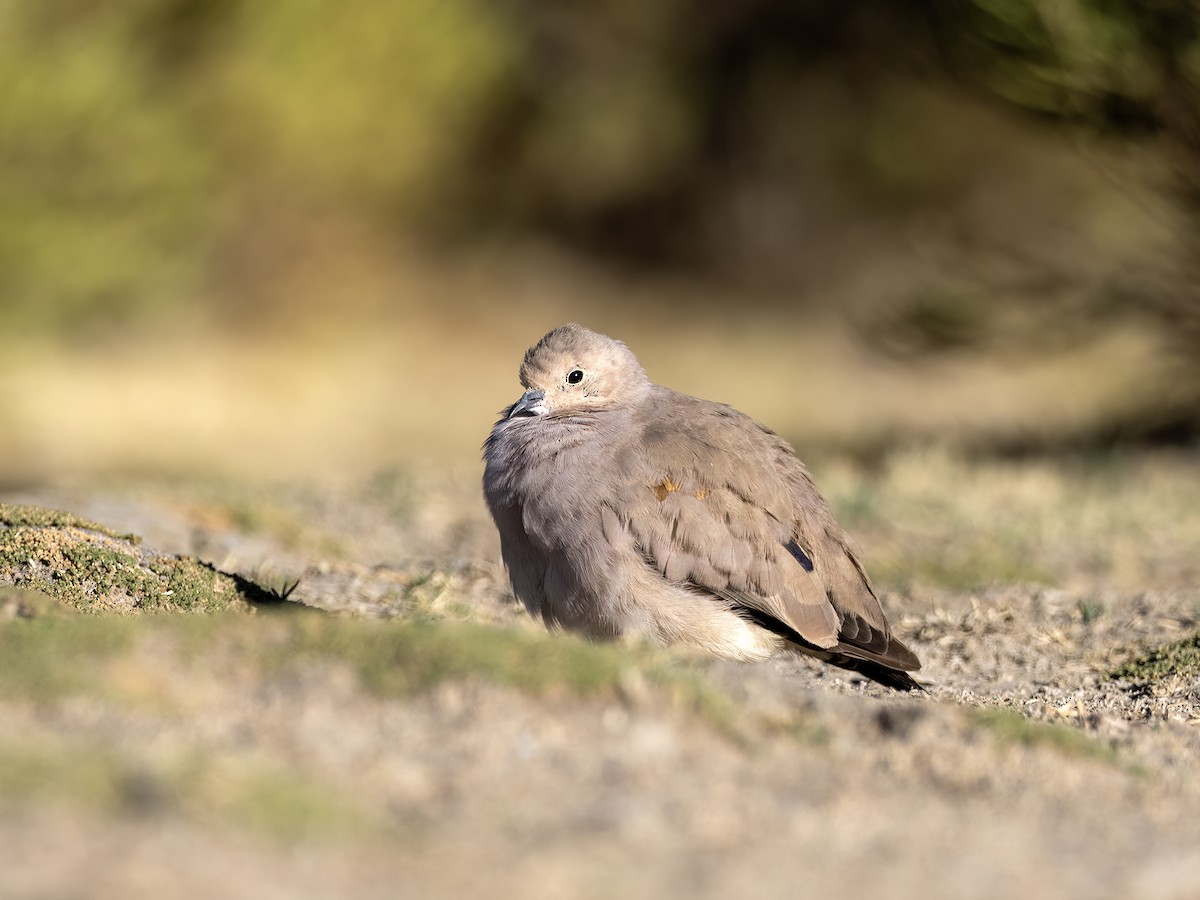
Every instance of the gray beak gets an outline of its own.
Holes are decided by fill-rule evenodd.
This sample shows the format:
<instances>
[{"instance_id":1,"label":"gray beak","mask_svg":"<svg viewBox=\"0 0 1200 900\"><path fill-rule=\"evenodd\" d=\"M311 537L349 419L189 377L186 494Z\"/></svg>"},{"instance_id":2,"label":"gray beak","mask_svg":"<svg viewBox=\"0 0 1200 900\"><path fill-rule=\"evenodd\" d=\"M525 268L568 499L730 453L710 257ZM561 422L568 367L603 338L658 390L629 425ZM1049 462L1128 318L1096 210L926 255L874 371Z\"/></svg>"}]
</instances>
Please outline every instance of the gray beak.
<instances>
[{"instance_id":1,"label":"gray beak","mask_svg":"<svg viewBox=\"0 0 1200 900\"><path fill-rule=\"evenodd\" d=\"M549 409L545 402L545 392L541 390L528 390L521 397L510 409L507 418L540 416L548 414Z\"/></svg>"}]
</instances>

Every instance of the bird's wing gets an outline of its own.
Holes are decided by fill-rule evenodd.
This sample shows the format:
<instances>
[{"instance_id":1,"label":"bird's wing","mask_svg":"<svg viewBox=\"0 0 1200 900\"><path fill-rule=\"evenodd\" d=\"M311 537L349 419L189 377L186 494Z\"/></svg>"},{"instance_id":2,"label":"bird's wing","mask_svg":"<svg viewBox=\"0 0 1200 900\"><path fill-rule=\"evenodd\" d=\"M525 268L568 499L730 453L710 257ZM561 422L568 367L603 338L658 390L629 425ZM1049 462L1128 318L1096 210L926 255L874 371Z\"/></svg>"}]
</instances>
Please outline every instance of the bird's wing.
<instances>
[{"instance_id":1,"label":"bird's wing","mask_svg":"<svg viewBox=\"0 0 1200 900\"><path fill-rule=\"evenodd\" d=\"M908 671L919 669L921 664L915 654L893 635L874 589L846 534L834 518L827 504L817 490L804 466L790 452L780 464L788 470L789 493L795 516L795 530L800 542L812 550L816 571L841 622L838 650L849 656Z\"/></svg>"},{"instance_id":2,"label":"bird's wing","mask_svg":"<svg viewBox=\"0 0 1200 900\"><path fill-rule=\"evenodd\" d=\"M820 649L904 670L919 668L919 661L890 631L877 597L828 507L785 442L733 409L673 394L661 397L647 411L636 441L628 448L614 511L630 532L643 557L667 580L705 590L747 610L760 624Z\"/></svg>"},{"instance_id":3,"label":"bird's wing","mask_svg":"<svg viewBox=\"0 0 1200 900\"><path fill-rule=\"evenodd\" d=\"M837 645L840 622L804 548L794 542L787 508L786 484L763 459L762 432L749 420L729 408L670 394L647 409L622 467L615 512L627 527L644 558L670 582L691 585L777 621L818 648L831 648Z\"/></svg>"}]
</instances>

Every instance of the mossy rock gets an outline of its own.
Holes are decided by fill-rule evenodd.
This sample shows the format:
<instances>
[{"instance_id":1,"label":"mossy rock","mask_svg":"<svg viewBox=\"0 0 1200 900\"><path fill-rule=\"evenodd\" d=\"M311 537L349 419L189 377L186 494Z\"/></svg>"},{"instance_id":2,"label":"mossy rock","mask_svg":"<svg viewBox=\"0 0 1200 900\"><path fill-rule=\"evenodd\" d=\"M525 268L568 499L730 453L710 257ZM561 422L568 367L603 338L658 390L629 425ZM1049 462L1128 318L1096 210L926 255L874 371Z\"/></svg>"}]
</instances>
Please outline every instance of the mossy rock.
<instances>
[{"instance_id":1,"label":"mossy rock","mask_svg":"<svg viewBox=\"0 0 1200 900\"><path fill-rule=\"evenodd\" d=\"M45 606L35 601L40 594L82 612L128 614L148 612L216 612L230 610L249 611L272 596L246 580L220 571L193 557L162 555L142 546L137 536L122 534L62 511L0 503L0 596L21 615L34 615Z\"/></svg>"},{"instance_id":2,"label":"mossy rock","mask_svg":"<svg viewBox=\"0 0 1200 900\"><path fill-rule=\"evenodd\" d=\"M73 527L95 532L116 539L138 544L142 540L137 535L118 532L101 524L80 517L70 512L41 507L0 503L0 527L16 527L23 526L53 528Z\"/></svg>"}]
</instances>

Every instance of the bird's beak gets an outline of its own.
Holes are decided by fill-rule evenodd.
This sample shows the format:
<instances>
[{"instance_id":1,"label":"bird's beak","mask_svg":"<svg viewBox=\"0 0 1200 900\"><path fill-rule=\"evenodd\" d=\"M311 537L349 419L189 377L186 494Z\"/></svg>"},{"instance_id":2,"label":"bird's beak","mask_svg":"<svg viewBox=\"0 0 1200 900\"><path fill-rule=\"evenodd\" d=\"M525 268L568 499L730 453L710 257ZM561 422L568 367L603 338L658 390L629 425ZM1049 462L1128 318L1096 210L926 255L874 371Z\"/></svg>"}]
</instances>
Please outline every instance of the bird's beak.
<instances>
[{"instance_id":1,"label":"bird's beak","mask_svg":"<svg viewBox=\"0 0 1200 900\"><path fill-rule=\"evenodd\" d=\"M521 397L510 409L507 418L542 416L548 414L549 408L545 401L545 392L541 390L528 390Z\"/></svg>"}]
</instances>

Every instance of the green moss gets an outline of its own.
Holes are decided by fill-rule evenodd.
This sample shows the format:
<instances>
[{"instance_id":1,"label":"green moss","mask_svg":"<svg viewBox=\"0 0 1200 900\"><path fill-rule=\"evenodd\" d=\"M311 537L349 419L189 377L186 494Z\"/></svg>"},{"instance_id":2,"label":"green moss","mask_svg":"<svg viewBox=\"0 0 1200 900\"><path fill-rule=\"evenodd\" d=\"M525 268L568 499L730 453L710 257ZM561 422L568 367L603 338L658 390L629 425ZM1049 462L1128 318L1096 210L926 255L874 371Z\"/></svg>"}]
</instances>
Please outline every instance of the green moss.
<instances>
[{"instance_id":1,"label":"green moss","mask_svg":"<svg viewBox=\"0 0 1200 900\"><path fill-rule=\"evenodd\" d=\"M1046 747L1068 756L1091 759L1110 764L1119 764L1119 758L1114 749L1094 739L1078 729L1068 726L1032 721L1019 713L999 708L975 709L969 717L975 724L987 730L1002 742L1031 747Z\"/></svg>"},{"instance_id":2,"label":"green moss","mask_svg":"<svg viewBox=\"0 0 1200 900\"><path fill-rule=\"evenodd\" d=\"M139 540L61 511L7 505L0 507L0 581L44 594L84 612L110 612L183 611L218 612L233 608L247 609L253 585L221 572L195 558L158 555L139 547Z\"/></svg>"},{"instance_id":3,"label":"green moss","mask_svg":"<svg viewBox=\"0 0 1200 900\"><path fill-rule=\"evenodd\" d=\"M142 539L134 534L121 533L101 524L77 516L69 512L48 508L0 503L0 525L11 527L26 526L40 528L60 528L71 527L99 533L115 539L138 544Z\"/></svg>"},{"instance_id":4,"label":"green moss","mask_svg":"<svg viewBox=\"0 0 1200 900\"><path fill-rule=\"evenodd\" d=\"M1141 682L1157 682L1172 677L1192 678L1200 674L1200 633L1163 647L1123 665L1109 674L1109 678Z\"/></svg>"}]
</instances>

